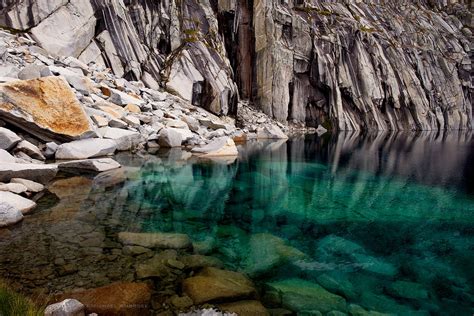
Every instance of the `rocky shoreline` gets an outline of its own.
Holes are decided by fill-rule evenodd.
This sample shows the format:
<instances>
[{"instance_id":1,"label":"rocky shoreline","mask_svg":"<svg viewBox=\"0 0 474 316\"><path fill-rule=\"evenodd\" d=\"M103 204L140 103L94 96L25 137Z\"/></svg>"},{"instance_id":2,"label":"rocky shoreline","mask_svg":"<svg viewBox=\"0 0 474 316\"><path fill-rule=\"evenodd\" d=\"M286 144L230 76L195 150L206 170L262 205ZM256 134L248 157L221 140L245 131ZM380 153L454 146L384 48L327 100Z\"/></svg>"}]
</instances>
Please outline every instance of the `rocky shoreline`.
<instances>
[{"instance_id":1,"label":"rocky shoreline","mask_svg":"<svg viewBox=\"0 0 474 316\"><path fill-rule=\"evenodd\" d=\"M0 56L2 60L0 71L0 187L1 200L0 226L8 226L18 222L34 208L35 195L43 191L45 185L60 172L88 172L97 173L120 168L119 164L111 158L104 158L117 152L124 151L156 153L160 148L172 148L181 147L200 157L235 157L239 154L234 142L242 142L248 139L287 139L288 128L243 104L237 127L234 118L217 116L165 91L147 88L142 81L130 82L114 75L110 70L94 63L87 65L73 57L54 57L41 48L27 35L15 35L0 30Z\"/></svg>"}]
</instances>

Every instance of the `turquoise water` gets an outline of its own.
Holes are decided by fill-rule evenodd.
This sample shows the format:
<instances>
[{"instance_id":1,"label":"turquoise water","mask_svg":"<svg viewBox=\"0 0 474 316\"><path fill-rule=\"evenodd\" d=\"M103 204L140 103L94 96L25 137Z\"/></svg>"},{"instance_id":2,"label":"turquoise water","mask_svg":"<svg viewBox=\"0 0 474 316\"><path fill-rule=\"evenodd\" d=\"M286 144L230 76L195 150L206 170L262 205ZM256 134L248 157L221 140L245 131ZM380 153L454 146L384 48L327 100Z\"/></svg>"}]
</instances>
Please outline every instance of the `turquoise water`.
<instances>
[{"instance_id":1,"label":"turquoise water","mask_svg":"<svg viewBox=\"0 0 474 316\"><path fill-rule=\"evenodd\" d=\"M136 281L135 267L148 259L147 255L129 256L117 238L117 232L175 232L188 234L193 242L194 252L219 258L227 269L246 273L258 286L260 299L268 309L284 308L305 315L336 310L363 316L361 310L401 315L472 315L474 311L474 148L470 134L383 134L371 135L343 134L321 137L309 136L274 142L253 142L240 146L238 159L199 160L180 148L150 156L122 154L115 157L125 168L100 175L62 176L48 188L58 197L46 195L38 201L40 207L20 224L8 230L0 230L0 277L12 280L14 286L28 293L54 293L81 288L92 288L123 280ZM180 278L176 278L168 289L180 295ZM158 282L154 293L166 295L160 292L163 284Z\"/></svg>"},{"instance_id":2,"label":"turquoise water","mask_svg":"<svg viewBox=\"0 0 474 316\"><path fill-rule=\"evenodd\" d=\"M137 181L127 184L138 188L129 198L130 205L138 205L142 215L141 230L150 232L161 231L186 233L197 243L199 252L220 258L228 268L246 273L262 286L263 300L268 306L275 305L273 291L281 284L303 288L313 283L369 310L401 314L420 313L470 315L474 312L474 199L469 167L472 163L472 144L455 138L433 141L429 133L426 137L386 136L381 138L357 137L351 142L347 137L322 139L311 137L283 142L249 144L243 148L241 158L234 162L185 161L164 161L143 166ZM311 302L297 301L282 304L299 311L312 308Z\"/></svg>"}]
</instances>

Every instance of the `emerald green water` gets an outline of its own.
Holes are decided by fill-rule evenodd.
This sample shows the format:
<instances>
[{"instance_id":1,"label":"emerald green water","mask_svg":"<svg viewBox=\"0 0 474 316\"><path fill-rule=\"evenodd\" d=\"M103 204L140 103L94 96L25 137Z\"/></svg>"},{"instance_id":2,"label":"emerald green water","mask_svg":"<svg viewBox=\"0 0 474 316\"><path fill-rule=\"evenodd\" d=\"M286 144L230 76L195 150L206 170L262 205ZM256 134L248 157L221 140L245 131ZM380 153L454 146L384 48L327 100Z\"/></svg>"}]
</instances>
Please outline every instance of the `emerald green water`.
<instances>
[{"instance_id":1,"label":"emerald green water","mask_svg":"<svg viewBox=\"0 0 474 316\"><path fill-rule=\"evenodd\" d=\"M323 137L309 136L274 142L253 142L240 146L238 159L216 160L200 160L180 149L145 156L124 154L115 157L124 167L119 170L98 175L62 176L50 188L57 198L48 195L38 201L40 207L20 224L6 231L0 231L0 277L15 281L18 288L33 293L40 290L53 293L80 288L91 288L122 280L137 281L135 266L149 259L146 254L132 257L125 252L117 238L118 232L175 232L190 235L195 253L219 258L227 269L243 272L255 282L259 290L259 299L268 309L283 308L306 315L337 310L353 315L364 315L360 310L401 315L472 315L474 311L474 149L471 134L428 134L378 134L374 135L340 134ZM180 276L175 276L177 282L164 292L162 280L155 282L155 295L180 295Z\"/></svg>"},{"instance_id":2,"label":"emerald green water","mask_svg":"<svg viewBox=\"0 0 474 316\"><path fill-rule=\"evenodd\" d=\"M247 273L265 289L265 284L291 279L291 287L306 286L301 280L313 282L369 310L405 315L413 312L438 314L471 315L474 307L474 198L467 168L473 161L469 142L454 147L448 140L437 144L422 137L418 139L399 137L394 140L359 138L337 152L338 140L309 137L286 142L248 144L239 160L230 164L215 162L172 162L164 167L153 163L141 169L137 193L130 196L130 200L140 205L140 212L145 213L141 227L144 231L165 231L186 233L203 248L201 252L222 259L228 268ZM286 304L299 311L311 308L311 303L298 302ZM267 305L273 305L271 290L265 297ZM432 154L453 149L458 152Z\"/></svg>"}]
</instances>

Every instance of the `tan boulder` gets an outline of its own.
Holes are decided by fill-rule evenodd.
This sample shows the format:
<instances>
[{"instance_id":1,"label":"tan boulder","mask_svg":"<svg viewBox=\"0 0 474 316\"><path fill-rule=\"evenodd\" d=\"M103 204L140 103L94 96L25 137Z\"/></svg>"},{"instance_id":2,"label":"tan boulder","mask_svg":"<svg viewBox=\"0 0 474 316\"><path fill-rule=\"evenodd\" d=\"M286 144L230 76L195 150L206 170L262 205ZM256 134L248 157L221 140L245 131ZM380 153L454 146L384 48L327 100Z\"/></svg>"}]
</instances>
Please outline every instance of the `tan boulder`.
<instances>
[{"instance_id":1,"label":"tan boulder","mask_svg":"<svg viewBox=\"0 0 474 316\"><path fill-rule=\"evenodd\" d=\"M139 106L135 104L130 103L128 104L123 108L126 110L132 113L141 113L141 110Z\"/></svg>"},{"instance_id":2,"label":"tan boulder","mask_svg":"<svg viewBox=\"0 0 474 316\"><path fill-rule=\"evenodd\" d=\"M146 283L115 283L103 287L76 292L62 294L59 300L67 298L75 299L82 303L86 308L86 313L96 313L99 315L119 315L123 316L134 315L149 315L149 304L151 297L151 289Z\"/></svg>"},{"instance_id":3,"label":"tan boulder","mask_svg":"<svg viewBox=\"0 0 474 316\"><path fill-rule=\"evenodd\" d=\"M270 315L264 306L259 301L251 300L244 301L240 301L231 303L221 304L217 306L223 311L226 312L234 313L240 316L256 316L254 315L263 316Z\"/></svg>"},{"instance_id":4,"label":"tan boulder","mask_svg":"<svg viewBox=\"0 0 474 316\"><path fill-rule=\"evenodd\" d=\"M241 298L250 298L254 296L256 292L252 282L247 277L240 273L218 269L216 268L208 267L203 269L200 273L193 277L184 280L182 284L183 290L193 301L196 304L200 304L208 302L218 301L233 300Z\"/></svg>"},{"instance_id":5,"label":"tan boulder","mask_svg":"<svg viewBox=\"0 0 474 316\"><path fill-rule=\"evenodd\" d=\"M94 135L91 122L69 85L62 77L54 77L50 76L31 80L21 80L0 84L0 118L34 135L43 140L48 141L56 140L61 141L69 141Z\"/></svg>"}]
</instances>

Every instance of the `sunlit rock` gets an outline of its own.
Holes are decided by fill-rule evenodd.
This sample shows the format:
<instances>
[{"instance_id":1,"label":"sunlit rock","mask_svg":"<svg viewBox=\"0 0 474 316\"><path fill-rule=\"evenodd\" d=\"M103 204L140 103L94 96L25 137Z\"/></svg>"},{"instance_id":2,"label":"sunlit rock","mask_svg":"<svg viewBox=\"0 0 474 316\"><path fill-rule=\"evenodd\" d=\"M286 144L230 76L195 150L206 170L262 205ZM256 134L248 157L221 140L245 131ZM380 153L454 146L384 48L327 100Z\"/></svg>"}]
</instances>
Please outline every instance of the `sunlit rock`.
<instances>
[{"instance_id":1,"label":"sunlit rock","mask_svg":"<svg viewBox=\"0 0 474 316\"><path fill-rule=\"evenodd\" d=\"M65 80L59 77L46 77L38 79L22 81L15 81L10 83L0 84L0 118L32 134L45 141L54 140L65 141L93 135L92 125L83 108L76 98L74 94Z\"/></svg>"}]
</instances>

